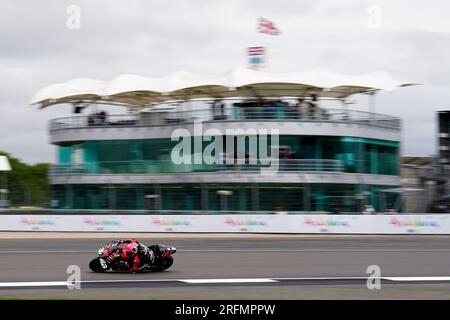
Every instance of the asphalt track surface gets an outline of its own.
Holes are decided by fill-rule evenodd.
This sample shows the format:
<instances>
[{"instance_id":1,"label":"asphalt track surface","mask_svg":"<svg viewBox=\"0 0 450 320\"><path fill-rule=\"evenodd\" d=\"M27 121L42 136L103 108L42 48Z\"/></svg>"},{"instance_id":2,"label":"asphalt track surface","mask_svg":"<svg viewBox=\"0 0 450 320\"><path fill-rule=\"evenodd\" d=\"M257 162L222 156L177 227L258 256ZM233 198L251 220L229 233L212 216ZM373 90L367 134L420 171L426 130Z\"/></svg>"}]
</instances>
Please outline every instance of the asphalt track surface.
<instances>
[{"instance_id":1,"label":"asphalt track surface","mask_svg":"<svg viewBox=\"0 0 450 320\"><path fill-rule=\"evenodd\" d=\"M176 246L178 250L174 257L174 265L165 272L132 274L128 273L108 273L100 274L91 272L88 267L89 260L96 256L96 251L106 240L100 239L0 239L0 297L126 299L331 299L450 299L450 236L347 236L337 237L321 236L246 238L239 237L213 238L161 238L155 237L137 239L147 244L162 243ZM367 285L367 268L370 264L381 267L381 290L368 290ZM68 290L66 268L74 264L81 268L81 290Z\"/></svg>"}]
</instances>

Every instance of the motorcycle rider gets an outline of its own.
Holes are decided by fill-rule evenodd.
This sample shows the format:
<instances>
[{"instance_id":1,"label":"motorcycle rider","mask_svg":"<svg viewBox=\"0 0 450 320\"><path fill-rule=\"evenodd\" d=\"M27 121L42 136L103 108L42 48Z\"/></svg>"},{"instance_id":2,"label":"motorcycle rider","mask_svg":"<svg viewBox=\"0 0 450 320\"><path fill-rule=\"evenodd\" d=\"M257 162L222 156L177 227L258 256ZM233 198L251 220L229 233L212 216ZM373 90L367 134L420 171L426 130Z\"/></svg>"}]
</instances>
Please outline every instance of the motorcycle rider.
<instances>
[{"instance_id":1,"label":"motorcycle rider","mask_svg":"<svg viewBox=\"0 0 450 320\"><path fill-rule=\"evenodd\" d=\"M110 243L111 248L110 251L110 255L105 259L110 263L117 258L121 258L130 270L134 272L138 272L150 267L153 263L155 258L155 253L154 248L150 248L139 242L134 239L122 239Z\"/></svg>"}]
</instances>

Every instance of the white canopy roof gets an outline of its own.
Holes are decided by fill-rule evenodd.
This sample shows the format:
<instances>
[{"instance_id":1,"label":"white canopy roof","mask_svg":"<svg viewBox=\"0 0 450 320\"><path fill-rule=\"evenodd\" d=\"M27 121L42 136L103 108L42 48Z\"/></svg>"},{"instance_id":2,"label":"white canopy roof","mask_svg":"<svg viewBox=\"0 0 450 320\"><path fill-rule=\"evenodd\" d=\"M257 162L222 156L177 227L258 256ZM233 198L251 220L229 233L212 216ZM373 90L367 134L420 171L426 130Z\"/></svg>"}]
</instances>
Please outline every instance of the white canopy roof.
<instances>
[{"instance_id":1,"label":"white canopy roof","mask_svg":"<svg viewBox=\"0 0 450 320\"><path fill-rule=\"evenodd\" d=\"M75 79L64 83L60 83L47 86L37 92L30 103L38 105L42 108L55 104L80 102L93 103L97 102L127 105L131 107L142 107L154 103L175 100L184 100L200 98L257 97L302 97L315 94L321 97L338 98L344 98L352 94L368 92L375 90L385 90L392 91L404 86L413 85L395 79L385 72L377 72L355 75L336 74L323 69L306 72L282 73L272 73L237 67L228 72L217 75L201 75L182 71L173 73L168 76L160 78L151 78L131 74L121 75L108 81L89 79Z\"/></svg>"}]
</instances>

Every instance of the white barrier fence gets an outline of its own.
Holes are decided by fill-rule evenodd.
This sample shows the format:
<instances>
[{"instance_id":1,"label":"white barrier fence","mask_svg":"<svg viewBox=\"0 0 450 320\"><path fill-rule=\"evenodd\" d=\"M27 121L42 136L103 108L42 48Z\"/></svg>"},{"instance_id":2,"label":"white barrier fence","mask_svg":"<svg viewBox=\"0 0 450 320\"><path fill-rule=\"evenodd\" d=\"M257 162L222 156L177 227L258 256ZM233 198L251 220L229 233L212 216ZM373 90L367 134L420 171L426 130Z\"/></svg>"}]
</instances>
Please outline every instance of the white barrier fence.
<instances>
[{"instance_id":1,"label":"white barrier fence","mask_svg":"<svg viewBox=\"0 0 450 320\"><path fill-rule=\"evenodd\" d=\"M205 232L228 233L299 233L312 234L319 233L354 234L450 234L450 214L444 214L436 215L428 214L426 215L0 215L0 231L76 231L87 232L91 231L108 232Z\"/></svg>"}]
</instances>

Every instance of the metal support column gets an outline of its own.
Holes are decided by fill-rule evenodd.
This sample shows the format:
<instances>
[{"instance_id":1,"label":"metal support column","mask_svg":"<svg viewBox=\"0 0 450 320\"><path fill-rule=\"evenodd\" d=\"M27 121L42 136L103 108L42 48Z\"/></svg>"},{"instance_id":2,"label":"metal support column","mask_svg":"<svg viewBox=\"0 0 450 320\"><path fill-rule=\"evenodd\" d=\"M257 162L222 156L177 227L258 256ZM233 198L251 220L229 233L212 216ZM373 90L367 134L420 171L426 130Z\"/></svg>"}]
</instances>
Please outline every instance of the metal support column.
<instances>
[{"instance_id":1,"label":"metal support column","mask_svg":"<svg viewBox=\"0 0 450 320\"><path fill-rule=\"evenodd\" d=\"M116 191L114 187L114 185L110 185L109 188L108 192L109 198L109 209L111 210L115 210L116 208Z\"/></svg>"},{"instance_id":2,"label":"metal support column","mask_svg":"<svg viewBox=\"0 0 450 320\"><path fill-rule=\"evenodd\" d=\"M259 211L260 207L259 206L259 192L258 185L256 184L252 184L251 195L252 193L252 211Z\"/></svg>"},{"instance_id":3,"label":"metal support column","mask_svg":"<svg viewBox=\"0 0 450 320\"><path fill-rule=\"evenodd\" d=\"M66 190L65 195L66 193L66 200L65 198L66 203L65 204L65 208L72 209L74 209L74 200L73 189L71 185L67 184L65 185L64 185Z\"/></svg>"},{"instance_id":4,"label":"metal support column","mask_svg":"<svg viewBox=\"0 0 450 320\"><path fill-rule=\"evenodd\" d=\"M305 184L304 186L303 193L303 197L304 211L306 212L310 212L311 210L311 197L310 186L309 184Z\"/></svg>"},{"instance_id":5,"label":"metal support column","mask_svg":"<svg viewBox=\"0 0 450 320\"><path fill-rule=\"evenodd\" d=\"M201 186L201 209L204 211L208 211L208 206L209 202L208 197L208 189L207 185L203 184Z\"/></svg>"},{"instance_id":6,"label":"metal support column","mask_svg":"<svg viewBox=\"0 0 450 320\"><path fill-rule=\"evenodd\" d=\"M160 211L162 207L162 193L161 188L159 184L155 184L154 187L154 194L158 196L157 197L155 201L155 210Z\"/></svg>"}]
</instances>

